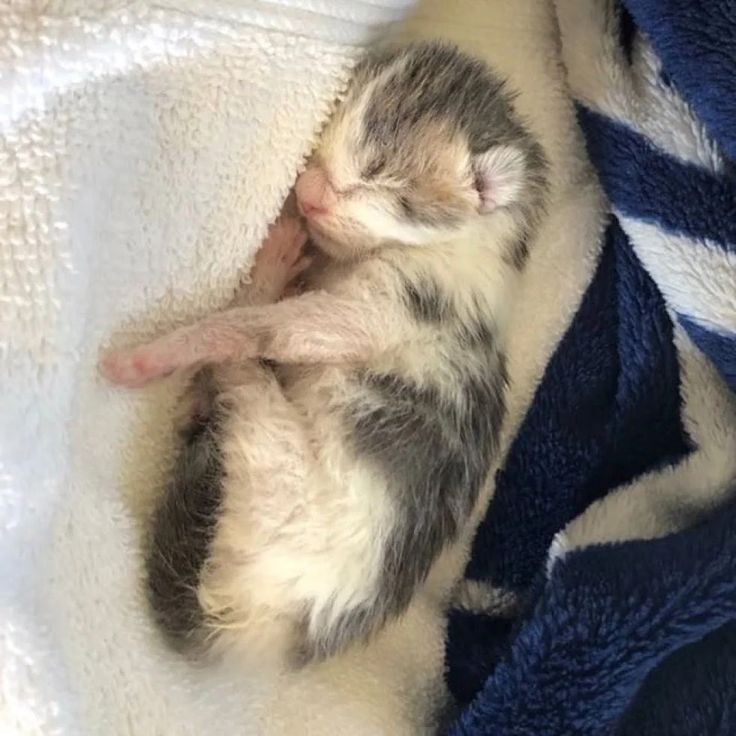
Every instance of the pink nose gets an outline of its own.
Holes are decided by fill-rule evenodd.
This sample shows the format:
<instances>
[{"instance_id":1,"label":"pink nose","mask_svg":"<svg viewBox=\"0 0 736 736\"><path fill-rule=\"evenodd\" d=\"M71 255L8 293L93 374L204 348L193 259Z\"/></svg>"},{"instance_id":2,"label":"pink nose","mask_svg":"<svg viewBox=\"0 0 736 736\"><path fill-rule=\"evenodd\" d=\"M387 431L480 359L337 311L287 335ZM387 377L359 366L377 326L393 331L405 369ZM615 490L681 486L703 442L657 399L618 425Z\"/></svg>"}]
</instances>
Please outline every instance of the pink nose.
<instances>
[{"instance_id":1,"label":"pink nose","mask_svg":"<svg viewBox=\"0 0 736 736\"><path fill-rule=\"evenodd\" d=\"M334 204L335 195L325 171L318 167L306 169L298 178L295 189L298 205L303 215L307 218L327 213Z\"/></svg>"}]
</instances>

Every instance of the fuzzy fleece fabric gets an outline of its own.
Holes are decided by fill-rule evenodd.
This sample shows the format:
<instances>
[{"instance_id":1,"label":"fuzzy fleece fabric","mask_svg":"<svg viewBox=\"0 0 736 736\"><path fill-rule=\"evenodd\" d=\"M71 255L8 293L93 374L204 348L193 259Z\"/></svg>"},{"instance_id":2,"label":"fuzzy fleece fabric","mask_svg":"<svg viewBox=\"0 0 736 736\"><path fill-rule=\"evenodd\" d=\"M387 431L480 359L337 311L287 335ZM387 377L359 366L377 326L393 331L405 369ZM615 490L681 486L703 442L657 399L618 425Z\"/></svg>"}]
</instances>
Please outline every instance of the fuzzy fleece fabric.
<instances>
[{"instance_id":1,"label":"fuzzy fleece fabric","mask_svg":"<svg viewBox=\"0 0 736 736\"><path fill-rule=\"evenodd\" d=\"M347 678L324 672L313 682L270 684L257 677L189 665L165 649L151 624L142 593L142 529L152 496L168 469L172 406L180 388L176 379L143 394L113 391L96 377L97 351L109 343L129 344L226 305L281 204L363 46L405 15L411 0L57 0L0 2L0 594L0 734L172 735L346 732L340 723L366 723L366 734L417 722L423 701L402 695L442 656L440 645L397 666L375 658L349 670ZM435 624L418 622L415 635L440 640ZM297 715L307 702L313 704L304 718Z\"/></svg>"},{"instance_id":2,"label":"fuzzy fleece fabric","mask_svg":"<svg viewBox=\"0 0 736 736\"><path fill-rule=\"evenodd\" d=\"M496 482L495 493L475 539L466 575L477 600L454 611L449 628L448 682L465 709L449 731L456 736L570 736L725 736L736 733L736 461L736 15L734 0L557 0L564 61L588 152L611 206L598 264L572 321L553 353Z\"/></svg>"}]
</instances>

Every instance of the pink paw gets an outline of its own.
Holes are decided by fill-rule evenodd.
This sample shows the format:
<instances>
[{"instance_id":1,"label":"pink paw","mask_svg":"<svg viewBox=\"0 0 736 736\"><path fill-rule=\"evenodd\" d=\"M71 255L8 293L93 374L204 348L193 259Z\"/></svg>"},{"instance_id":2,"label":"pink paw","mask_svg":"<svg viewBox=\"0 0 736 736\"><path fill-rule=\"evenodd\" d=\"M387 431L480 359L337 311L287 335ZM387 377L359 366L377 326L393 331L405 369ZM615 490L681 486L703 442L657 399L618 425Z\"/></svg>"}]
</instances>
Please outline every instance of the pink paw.
<instances>
[{"instance_id":1,"label":"pink paw","mask_svg":"<svg viewBox=\"0 0 736 736\"><path fill-rule=\"evenodd\" d=\"M267 285L274 299L280 296L285 286L305 270L311 261L302 255L302 251L308 236L300 221L292 217L283 217L270 227L268 235L256 256L251 275L252 284L262 288Z\"/></svg>"},{"instance_id":2,"label":"pink paw","mask_svg":"<svg viewBox=\"0 0 736 736\"><path fill-rule=\"evenodd\" d=\"M132 388L136 388L144 386L157 378L161 378L173 372L173 367L158 360L149 352L143 349L113 351L104 356L100 362L100 370L103 376L115 384Z\"/></svg>"}]
</instances>

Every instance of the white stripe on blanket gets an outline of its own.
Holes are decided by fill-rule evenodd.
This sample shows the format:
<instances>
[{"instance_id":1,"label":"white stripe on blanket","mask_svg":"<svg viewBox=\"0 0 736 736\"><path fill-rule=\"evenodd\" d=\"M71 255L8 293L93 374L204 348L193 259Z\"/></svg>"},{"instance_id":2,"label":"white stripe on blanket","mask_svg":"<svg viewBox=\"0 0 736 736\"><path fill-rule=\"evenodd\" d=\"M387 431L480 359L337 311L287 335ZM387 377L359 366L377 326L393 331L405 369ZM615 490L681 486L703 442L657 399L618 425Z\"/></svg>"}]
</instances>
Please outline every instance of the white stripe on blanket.
<instances>
[{"instance_id":1,"label":"white stripe on blanket","mask_svg":"<svg viewBox=\"0 0 736 736\"><path fill-rule=\"evenodd\" d=\"M630 237L637 254L646 268L659 285L671 309L679 313L696 319L712 329L736 332L736 253L723 250L719 245L708 241L694 241L689 238L666 233L656 226L629 218L621 218L622 225Z\"/></svg>"},{"instance_id":2,"label":"white stripe on blanket","mask_svg":"<svg viewBox=\"0 0 736 736\"><path fill-rule=\"evenodd\" d=\"M562 35L575 41L562 45L570 85L577 99L591 109L623 123L646 137L662 150L683 160L719 172L723 169L723 159L699 120L688 113L689 108L677 92L666 84L661 75L661 63L645 37L639 35L634 41L629 64L619 43L608 27L610 16L610 0L556 0Z\"/></svg>"}]
</instances>

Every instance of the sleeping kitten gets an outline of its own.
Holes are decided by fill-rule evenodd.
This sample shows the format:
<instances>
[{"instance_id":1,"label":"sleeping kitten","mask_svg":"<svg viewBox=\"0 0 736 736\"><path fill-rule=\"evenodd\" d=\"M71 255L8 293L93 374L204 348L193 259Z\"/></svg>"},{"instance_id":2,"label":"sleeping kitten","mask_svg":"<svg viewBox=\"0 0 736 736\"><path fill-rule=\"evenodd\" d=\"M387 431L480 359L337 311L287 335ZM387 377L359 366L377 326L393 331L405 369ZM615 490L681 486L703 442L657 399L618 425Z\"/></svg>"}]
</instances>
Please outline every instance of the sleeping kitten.
<instances>
[{"instance_id":1,"label":"sleeping kitten","mask_svg":"<svg viewBox=\"0 0 736 736\"><path fill-rule=\"evenodd\" d=\"M296 666L332 655L350 644L367 639L404 612L438 556L466 524L493 463L505 402L504 339L514 289L544 204L546 164L542 149L518 119L502 82L485 64L443 43L431 41L375 53L358 67L345 99L327 127L313 159L296 184L297 199L311 238L322 254L304 275L305 291L268 305L303 267L302 239L292 220L281 222L268 241L260 272L256 263L254 301L212 316L141 347L108 355L101 367L110 381L136 387L185 367L210 364L193 385L197 416L189 421L178 468L157 518L148 574L152 603L166 629L181 641L209 641L223 647L241 649L261 664L266 656ZM276 374L256 359L277 363Z\"/></svg>"}]
</instances>

